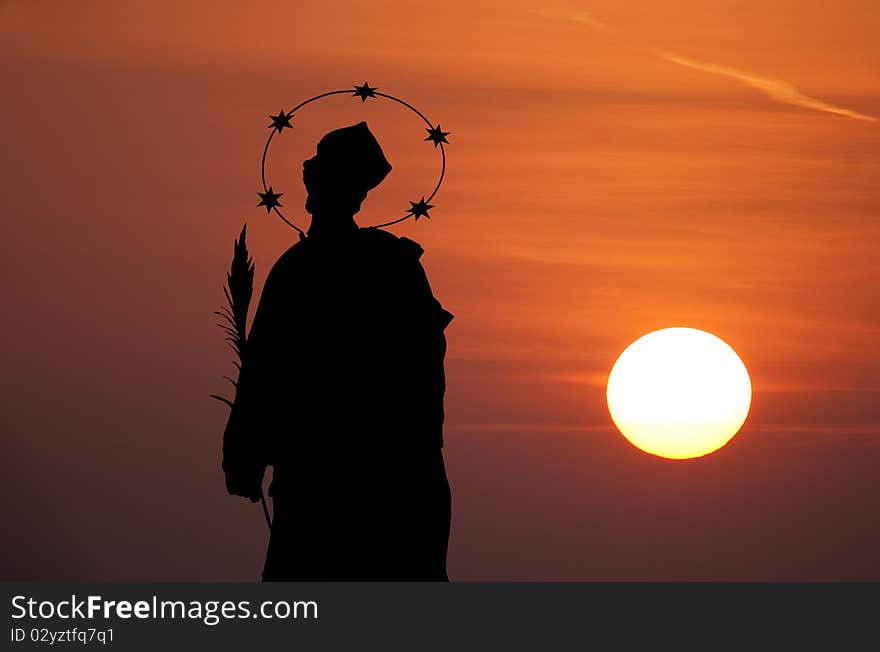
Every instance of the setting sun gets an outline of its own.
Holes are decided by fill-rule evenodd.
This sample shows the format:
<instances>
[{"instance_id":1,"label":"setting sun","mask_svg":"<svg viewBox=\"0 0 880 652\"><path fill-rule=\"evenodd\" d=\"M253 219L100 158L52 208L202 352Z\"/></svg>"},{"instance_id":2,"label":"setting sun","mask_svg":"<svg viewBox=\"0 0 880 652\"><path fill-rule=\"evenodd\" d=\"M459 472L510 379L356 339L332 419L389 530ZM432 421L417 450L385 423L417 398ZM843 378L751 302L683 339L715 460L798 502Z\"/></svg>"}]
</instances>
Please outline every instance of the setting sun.
<instances>
[{"instance_id":1,"label":"setting sun","mask_svg":"<svg viewBox=\"0 0 880 652\"><path fill-rule=\"evenodd\" d=\"M646 334L627 347L613 366L607 383L607 402L612 419L620 431L633 445L646 452L666 458L683 459L703 456L724 446L741 428L748 414L751 402L751 382L743 362L730 346L712 334L692 328L668 328Z\"/></svg>"}]
</instances>

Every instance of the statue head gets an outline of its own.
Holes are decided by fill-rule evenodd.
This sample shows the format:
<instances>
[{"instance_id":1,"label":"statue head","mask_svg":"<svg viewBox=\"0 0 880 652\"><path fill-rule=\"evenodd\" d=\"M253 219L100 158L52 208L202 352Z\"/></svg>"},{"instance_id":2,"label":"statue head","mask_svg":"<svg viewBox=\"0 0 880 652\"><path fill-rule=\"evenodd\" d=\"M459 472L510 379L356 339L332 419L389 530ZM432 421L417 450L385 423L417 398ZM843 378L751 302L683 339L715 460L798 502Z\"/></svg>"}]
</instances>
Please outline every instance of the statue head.
<instances>
[{"instance_id":1,"label":"statue head","mask_svg":"<svg viewBox=\"0 0 880 652\"><path fill-rule=\"evenodd\" d=\"M329 132L318 142L316 155L303 163L303 180L307 191L306 210L316 218L324 220L333 219L348 220L360 210L360 206L369 191L379 185L391 169L378 142L369 129L365 121L358 124Z\"/></svg>"}]
</instances>

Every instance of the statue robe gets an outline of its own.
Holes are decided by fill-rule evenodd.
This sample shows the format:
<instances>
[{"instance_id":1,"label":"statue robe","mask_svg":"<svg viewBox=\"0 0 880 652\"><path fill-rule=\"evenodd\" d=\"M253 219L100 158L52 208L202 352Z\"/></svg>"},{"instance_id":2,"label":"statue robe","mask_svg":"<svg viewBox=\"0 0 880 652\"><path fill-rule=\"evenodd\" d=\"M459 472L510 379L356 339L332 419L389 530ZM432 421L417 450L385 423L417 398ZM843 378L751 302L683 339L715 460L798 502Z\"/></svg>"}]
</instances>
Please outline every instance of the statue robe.
<instances>
[{"instance_id":1,"label":"statue robe","mask_svg":"<svg viewBox=\"0 0 880 652\"><path fill-rule=\"evenodd\" d=\"M443 445L445 328L453 317L435 299L419 259L423 249L415 242L377 229L354 229L342 236L330 238L309 237L295 244L280 258L268 276L245 349L236 398L224 435L223 466L228 482L244 478L258 487L265 467L273 464L273 525L262 579L268 580L446 580L446 554L451 518L450 493L441 449Z\"/></svg>"}]
</instances>

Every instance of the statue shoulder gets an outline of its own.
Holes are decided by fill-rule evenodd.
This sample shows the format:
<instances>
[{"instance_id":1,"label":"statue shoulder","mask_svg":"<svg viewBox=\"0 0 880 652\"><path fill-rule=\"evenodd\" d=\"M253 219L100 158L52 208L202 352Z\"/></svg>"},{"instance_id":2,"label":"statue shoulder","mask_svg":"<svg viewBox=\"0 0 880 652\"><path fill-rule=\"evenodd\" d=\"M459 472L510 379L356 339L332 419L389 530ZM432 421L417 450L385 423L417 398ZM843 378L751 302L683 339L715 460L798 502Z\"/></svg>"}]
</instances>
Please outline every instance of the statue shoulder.
<instances>
[{"instance_id":1,"label":"statue shoulder","mask_svg":"<svg viewBox=\"0 0 880 652\"><path fill-rule=\"evenodd\" d=\"M290 247L281 255L276 263L276 266L280 265L282 266L295 265L303 262L306 256L306 250L308 249L306 240L299 240Z\"/></svg>"},{"instance_id":2,"label":"statue shoulder","mask_svg":"<svg viewBox=\"0 0 880 652\"><path fill-rule=\"evenodd\" d=\"M406 237L399 237L389 232L379 228L367 227L359 230L359 234L364 243L380 250L384 253L393 255L397 255L407 259L418 260L424 252L423 247L417 242Z\"/></svg>"},{"instance_id":3,"label":"statue shoulder","mask_svg":"<svg viewBox=\"0 0 880 652\"><path fill-rule=\"evenodd\" d=\"M453 315L444 309L433 295L426 273L420 261L424 249L417 241L404 237L400 237L377 228L361 228L361 236L382 259L384 264L379 266L402 281L396 286L415 302L407 305L421 306L416 312L425 316L426 323L435 324L442 332L453 319Z\"/></svg>"},{"instance_id":4,"label":"statue shoulder","mask_svg":"<svg viewBox=\"0 0 880 652\"><path fill-rule=\"evenodd\" d=\"M306 256L306 247L304 241L298 241L284 252L277 260L270 270L267 280L271 278L273 279L284 278L296 273L304 263Z\"/></svg>"}]
</instances>

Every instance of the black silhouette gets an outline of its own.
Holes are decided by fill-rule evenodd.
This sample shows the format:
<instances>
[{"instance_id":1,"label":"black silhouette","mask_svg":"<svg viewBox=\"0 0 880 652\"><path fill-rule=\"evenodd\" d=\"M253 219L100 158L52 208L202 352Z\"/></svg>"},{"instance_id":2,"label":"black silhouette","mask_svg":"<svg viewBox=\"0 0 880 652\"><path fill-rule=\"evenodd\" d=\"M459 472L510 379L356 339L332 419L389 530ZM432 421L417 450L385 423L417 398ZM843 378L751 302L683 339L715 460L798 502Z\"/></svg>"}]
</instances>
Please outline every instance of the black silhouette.
<instances>
[{"instance_id":1,"label":"black silhouette","mask_svg":"<svg viewBox=\"0 0 880 652\"><path fill-rule=\"evenodd\" d=\"M445 328L452 318L434 297L419 258L423 251L417 243L375 228L359 228L353 219L367 195L392 169L365 122L328 133L317 145L317 155L303 163L303 178L308 194L306 208L313 218L307 235L282 255L269 274L244 349L235 399L224 435L222 458L228 492L257 502L262 496L261 484L266 465L273 465L272 495L274 514L263 580L447 580L446 557L451 515L450 493L441 449L443 444Z\"/></svg>"}]
</instances>

